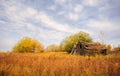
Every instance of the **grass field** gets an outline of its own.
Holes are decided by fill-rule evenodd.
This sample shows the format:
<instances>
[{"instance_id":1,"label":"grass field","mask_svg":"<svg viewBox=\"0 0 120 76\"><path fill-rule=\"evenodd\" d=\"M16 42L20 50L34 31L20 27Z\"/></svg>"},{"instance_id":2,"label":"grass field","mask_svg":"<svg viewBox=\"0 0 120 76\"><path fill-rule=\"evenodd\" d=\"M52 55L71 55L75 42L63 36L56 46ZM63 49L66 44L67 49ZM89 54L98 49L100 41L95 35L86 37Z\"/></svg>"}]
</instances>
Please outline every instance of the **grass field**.
<instances>
[{"instance_id":1,"label":"grass field","mask_svg":"<svg viewBox=\"0 0 120 76\"><path fill-rule=\"evenodd\" d=\"M0 53L0 76L120 76L120 55L116 55L98 56L93 57L85 56L86 57L82 56L70 55L66 53L62 52L47 52L43 53Z\"/></svg>"}]
</instances>

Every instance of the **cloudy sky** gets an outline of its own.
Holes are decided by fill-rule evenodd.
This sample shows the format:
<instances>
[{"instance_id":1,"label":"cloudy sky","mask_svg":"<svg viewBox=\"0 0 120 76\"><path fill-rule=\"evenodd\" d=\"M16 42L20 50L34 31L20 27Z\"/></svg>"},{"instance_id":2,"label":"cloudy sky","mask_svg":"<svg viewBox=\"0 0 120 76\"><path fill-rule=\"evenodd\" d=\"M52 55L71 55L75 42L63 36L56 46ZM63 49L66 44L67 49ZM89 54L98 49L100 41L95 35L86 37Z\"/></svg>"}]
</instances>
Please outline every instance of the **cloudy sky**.
<instances>
[{"instance_id":1,"label":"cloudy sky","mask_svg":"<svg viewBox=\"0 0 120 76\"><path fill-rule=\"evenodd\" d=\"M12 47L22 38L27 36L39 40L39 42L43 43L45 47L52 44L59 44L65 37L78 32L81 31L83 31L89 33L95 41L99 41L101 40L101 36L100 32L103 32L104 43L108 43L114 45L120 44L120 0L0 0L0 50L11 50Z\"/></svg>"}]
</instances>

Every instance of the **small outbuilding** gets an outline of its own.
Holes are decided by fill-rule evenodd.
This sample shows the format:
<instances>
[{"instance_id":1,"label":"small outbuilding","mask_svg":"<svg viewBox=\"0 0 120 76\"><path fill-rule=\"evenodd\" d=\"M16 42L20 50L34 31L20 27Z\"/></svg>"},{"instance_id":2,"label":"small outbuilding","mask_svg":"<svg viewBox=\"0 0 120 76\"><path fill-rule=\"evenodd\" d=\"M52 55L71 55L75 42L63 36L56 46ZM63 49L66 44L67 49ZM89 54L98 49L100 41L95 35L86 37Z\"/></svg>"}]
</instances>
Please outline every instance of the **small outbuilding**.
<instances>
[{"instance_id":1,"label":"small outbuilding","mask_svg":"<svg viewBox=\"0 0 120 76\"><path fill-rule=\"evenodd\" d=\"M74 45L72 49L71 54L84 55L94 55L99 54L106 55L107 53L107 48L102 46L100 43L96 42L90 42L92 43L84 42L79 42L78 44Z\"/></svg>"}]
</instances>

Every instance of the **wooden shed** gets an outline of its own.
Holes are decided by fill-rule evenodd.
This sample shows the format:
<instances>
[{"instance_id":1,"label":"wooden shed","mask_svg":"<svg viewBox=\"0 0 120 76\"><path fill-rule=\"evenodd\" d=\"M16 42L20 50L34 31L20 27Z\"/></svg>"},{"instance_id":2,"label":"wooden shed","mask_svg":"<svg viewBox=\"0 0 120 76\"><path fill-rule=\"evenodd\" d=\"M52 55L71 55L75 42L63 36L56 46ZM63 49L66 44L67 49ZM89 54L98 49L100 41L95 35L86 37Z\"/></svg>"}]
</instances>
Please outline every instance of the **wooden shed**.
<instances>
[{"instance_id":1,"label":"wooden shed","mask_svg":"<svg viewBox=\"0 0 120 76\"><path fill-rule=\"evenodd\" d=\"M85 43L86 42L82 43L84 42L79 42L78 44L74 45L72 49L71 54L84 55L94 55L99 54L106 55L106 53L107 49L101 45L101 44L97 42Z\"/></svg>"}]
</instances>

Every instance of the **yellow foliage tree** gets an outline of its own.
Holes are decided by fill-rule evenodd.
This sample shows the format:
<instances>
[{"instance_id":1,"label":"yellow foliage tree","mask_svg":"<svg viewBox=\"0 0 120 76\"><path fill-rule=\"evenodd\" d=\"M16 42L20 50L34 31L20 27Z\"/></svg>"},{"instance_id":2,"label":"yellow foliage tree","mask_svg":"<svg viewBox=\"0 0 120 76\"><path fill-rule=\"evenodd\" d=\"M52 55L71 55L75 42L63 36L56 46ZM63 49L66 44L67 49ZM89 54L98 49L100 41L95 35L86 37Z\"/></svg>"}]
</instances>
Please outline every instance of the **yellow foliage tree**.
<instances>
[{"instance_id":1,"label":"yellow foliage tree","mask_svg":"<svg viewBox=\"0 0 120 76\"><path fill-rule=\"evenodd\" d=\"M26 52L43 52L44 48L42 44L37 41L36 39L32 39L28 37L25 37L22 39L14 46L12 51L15 52L25 53Z\"/></svg>"}]
</instances>

